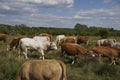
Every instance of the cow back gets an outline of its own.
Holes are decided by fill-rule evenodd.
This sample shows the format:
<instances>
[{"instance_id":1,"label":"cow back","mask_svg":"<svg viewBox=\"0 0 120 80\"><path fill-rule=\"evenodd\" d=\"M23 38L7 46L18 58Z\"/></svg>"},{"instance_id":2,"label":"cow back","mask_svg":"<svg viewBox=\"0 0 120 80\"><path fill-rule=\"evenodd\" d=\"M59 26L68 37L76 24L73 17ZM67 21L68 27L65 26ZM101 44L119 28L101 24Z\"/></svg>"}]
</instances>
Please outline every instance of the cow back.
<instances>
[{"instance_id":1,"label":"cow back","mask_svg":"<svg viewBox=\"0 0 120 80\"><path fill-rule=\"evenodd\" d=\"M68 43L76 43L76 38L74 37L66 37L65 41L63 42Z\"/></svg>"},{"instance_id":2,"label":"cow back","mask_svg":"<svg viewBox=\"0 0 120 80\"><path fill-rule=\"evenodd\" d=\"M66 80L66 68L65 64L61 61L57 60L31 60L29 61L25 61L27 62L23 63L19 71L17 76L17 80L59 80L63 79L61 80Z\"/></svg>"},{"instance_id":3,"label":"cow back","mask_svg":"<svg viewBox=\"0 0 120 80\"><path fill-rule=\"evenodd\" d=\"M45 36L49 37L50 41L52 41L52 35L51 35L47 33L42 33L38 35L41 36Z\"/></svg>"}]
</instances>

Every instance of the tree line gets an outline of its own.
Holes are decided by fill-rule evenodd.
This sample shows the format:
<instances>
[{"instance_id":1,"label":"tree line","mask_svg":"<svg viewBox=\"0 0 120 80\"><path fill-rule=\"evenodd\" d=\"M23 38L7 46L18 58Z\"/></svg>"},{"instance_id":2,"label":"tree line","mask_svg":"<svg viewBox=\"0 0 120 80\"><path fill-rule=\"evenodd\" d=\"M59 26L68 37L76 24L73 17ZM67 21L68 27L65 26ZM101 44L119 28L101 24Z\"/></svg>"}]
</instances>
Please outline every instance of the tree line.
<instances>
[{"instance_id":1,"label":"tree line","mask_svg":"<svg viewBox=\"0 0 120 80\"><path fill-rule=\"evenodd\" d=\"M36 35L42 33L48 33L54 35L62 34L74 36L73 35L89 36L102 36L100 37L105 38L109 36L120 36L120 30L116 30L113 28L106 28L94 26L88 27L87 25L81 24L80 25L79 23L75 25L74 28L64 28L48 27L30 27L24 24L16 25L13 26L13 25L0 24L0 33L2 33L12 35Z\"/></svg>"}]
</instances>

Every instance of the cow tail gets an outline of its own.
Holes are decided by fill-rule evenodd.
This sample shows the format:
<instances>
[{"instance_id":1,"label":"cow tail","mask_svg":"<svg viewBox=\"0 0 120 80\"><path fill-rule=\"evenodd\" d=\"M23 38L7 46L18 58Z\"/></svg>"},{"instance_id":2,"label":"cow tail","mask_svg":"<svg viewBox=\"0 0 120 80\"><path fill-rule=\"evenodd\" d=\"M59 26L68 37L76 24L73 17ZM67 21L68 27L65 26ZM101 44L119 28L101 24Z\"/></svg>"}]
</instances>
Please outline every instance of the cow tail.
<instances>
[{"instance_id":1,"label":"cow tail","mask_svg":"<svg viewBox=\"0 0 120 80\"><path fill-rule=\"evenodd\" d=\"M18 73L17 72L16 80L22 80L20 74L20 69Z\"/></svg>"},{"instance_id":2,"label":"cow tail","mask_svg":"<svg viewBox=\"0 0 120 80\"><path fill-rule=\"evenodd\" d=\"M18 50L19 58L22 50L23 50L21 46L22 42L20 41L19 40Z\"/></svg>"},{"instance_id":3,"label":"cow tail","mask_svg":"<svg viewBox=\"0 0 120 80\"><path fill-rule=\"evenodd\" d=\"M18 75L17 74L16 80L21 80L21 77Z\"/></svg>"},{"instance_id":4,"label":"cow tail","mask_svg":"<svg viewBox=\"0 0 120 80\"><path fill-rule=\"evenodd\" d=\"M61 80L67 80L66 73L66 68L65 64L61 61L59 61L60 67L61 65L62 71Z\"/></svg>"}]
</instances>

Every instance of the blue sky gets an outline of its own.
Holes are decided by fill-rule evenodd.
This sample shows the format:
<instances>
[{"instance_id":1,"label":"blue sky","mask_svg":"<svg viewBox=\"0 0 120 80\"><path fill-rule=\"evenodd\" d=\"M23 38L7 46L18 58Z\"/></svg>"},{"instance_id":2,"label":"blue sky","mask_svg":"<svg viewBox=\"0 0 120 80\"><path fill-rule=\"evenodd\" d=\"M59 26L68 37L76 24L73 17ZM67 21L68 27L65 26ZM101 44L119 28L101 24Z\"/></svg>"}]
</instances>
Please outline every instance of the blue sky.
<instances>
[{"instance_id":1,"label":"blue sky","mask_svg":"<svg viewBox=\"0 0 120 80\"><path fill-rule=\"evenodd\" d=\"M62 27L69 28L73 28L77 23L89 25L88 26L108 27L110 28L119 29L120 31L120 0L0 0L0 24L8 24L12 25L21 24L25 24L29 26L42 27L59 27L64 28Z\"/></svg>"}]
</instances>

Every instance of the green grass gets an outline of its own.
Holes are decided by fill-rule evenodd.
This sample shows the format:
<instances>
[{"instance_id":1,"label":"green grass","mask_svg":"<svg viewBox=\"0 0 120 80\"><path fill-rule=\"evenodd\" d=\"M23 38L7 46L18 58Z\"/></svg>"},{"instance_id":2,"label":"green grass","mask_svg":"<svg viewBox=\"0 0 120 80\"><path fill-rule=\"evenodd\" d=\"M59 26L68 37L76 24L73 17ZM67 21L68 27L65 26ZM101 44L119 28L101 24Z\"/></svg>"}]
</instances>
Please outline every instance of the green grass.
<instances>
[{"instance_id":1,"label":"green grass","mask_svg":"<svg viewBox=\"0 0 120 80\"><path fill-rule=\"evenodd\" d=\"M65 62L67 70L67 79L70 80L119 80L120 78L120 60L118 57L117 60L117 65L109 65L109 63L108 63L106 58L102 58L103 62L103 64L100 64L97 59L97 58L90 57L86 57L78 60L75 64L72 65L70 60L68 56L68 58L61 58L60 56L60 52L61 52L59 48L57 51L51 51L45 54L45 58L48 59L56 59L63 60ZM11 51L7 51L6 48L7 46L3 44L5 43L0 42L0 80L15 80L16 75L21 65L25 60L23 56L23 58L18 58L18 51L16 50ZM29 59L39 59L40 54L36 51L32 52L34 53L29 53ZM86 48L90 50L91 50L91 48L95 45L95 41L99 38L95 37L90 37L90 42L91 44L87 47ZM14 36L9 36L7 43L7 44L11 41ZM119 38L116 39L120 40ZM84 45L83 45L84 47L86 46Z\"/></svg>"}]
</instances>

